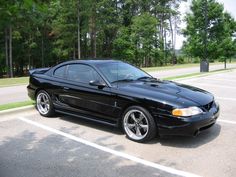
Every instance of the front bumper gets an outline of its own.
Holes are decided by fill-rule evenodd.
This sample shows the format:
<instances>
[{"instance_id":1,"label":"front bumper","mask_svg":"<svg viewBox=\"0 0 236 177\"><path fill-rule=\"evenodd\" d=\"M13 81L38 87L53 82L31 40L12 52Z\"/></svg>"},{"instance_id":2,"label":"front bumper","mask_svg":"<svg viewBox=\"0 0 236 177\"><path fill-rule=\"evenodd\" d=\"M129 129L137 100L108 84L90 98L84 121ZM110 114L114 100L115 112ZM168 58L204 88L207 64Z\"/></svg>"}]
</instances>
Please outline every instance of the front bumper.
<instances>
[{"instance_id":1,"label":"front bumper","mask_svg":"<svg viewBox=\"0 0 236 177\"><path fill-rule=\"evenodd\" d=\"M175 117L161 116L157 119L157 124L160 136L167 135L176 135L191 136L195 136L201 132L201 131L209 128L214 125L218 117L219 117L220 111L219 107L217 108L212 108L207 112L194 116L188 118L184 118L178 117L180 118Z\"/></svg>"}]
</instances>

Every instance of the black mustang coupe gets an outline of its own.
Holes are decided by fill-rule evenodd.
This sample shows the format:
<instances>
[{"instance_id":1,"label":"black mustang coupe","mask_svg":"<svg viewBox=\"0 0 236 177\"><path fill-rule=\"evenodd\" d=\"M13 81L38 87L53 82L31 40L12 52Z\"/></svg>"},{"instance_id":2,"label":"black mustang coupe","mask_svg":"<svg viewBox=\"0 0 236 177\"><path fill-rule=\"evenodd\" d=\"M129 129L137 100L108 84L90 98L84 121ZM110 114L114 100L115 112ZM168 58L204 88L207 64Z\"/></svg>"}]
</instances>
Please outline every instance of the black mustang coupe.
<instances>
[{"instance_id":1,"label":"black mustang coupe","mask_svg":"<svg viewBox=\"0 0 236 177\"><path fill-rule=\"evenodd\" d=\"M157 133L161 136L164 135L185 135L196 136L199 132L212 126L216 121L219 115L219 106L211 93L198 88L170 81L160 80L153 77L141 70L125 62L114 60L75 60L73 61L65 62L51 68L43 68L30 71L30 82L27 88L29 97L36 101L36 105L37 109L41 115L47 117L51 116L56 112L78 117L114 126L122 126L128 138L134 141L141 142L147 141L155 137Z\"/></svg>"}]
</instances>

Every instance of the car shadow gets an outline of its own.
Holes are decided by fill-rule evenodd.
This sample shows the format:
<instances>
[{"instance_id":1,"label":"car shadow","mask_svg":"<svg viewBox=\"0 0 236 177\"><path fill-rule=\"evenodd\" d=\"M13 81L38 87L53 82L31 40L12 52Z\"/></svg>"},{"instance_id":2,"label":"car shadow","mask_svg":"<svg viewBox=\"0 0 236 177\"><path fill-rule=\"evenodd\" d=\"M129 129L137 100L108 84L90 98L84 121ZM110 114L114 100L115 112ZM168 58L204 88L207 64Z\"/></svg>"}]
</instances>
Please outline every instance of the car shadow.
<instances>
[{"instance_id":1,"label":"car shadow","mask_svg":"<svg viewBox=\"0 0 236 177\"><path fill-rule=\"evenodd\" d=\"M58 115L59 117L59 119L71 122L72 123L78 124L84 126L90 127L96 129L119 135L120 135L124 134L123 130L121 128L108 125L107 125L100 123L88 120L87 120L80 118L71 116L63 115Z\"/></svg>"},{"instance_id":2,"label":"car shadow","mask_svg":"<svg viewBox=\"0 0 236 177\"><path fill-rule=\"evenodd\" d=\"M164 136L160 138L159 139L158 143L159 143L163 146L168 146L182 148L196 148L205 144L207 144L214 140L215 139L220 135L221 127L221 125L219 124L215 124L215 125L208 129L201 132L200 133L199 135L195 137L189 136Z\"/></svg>"},{"instance_id":3,"label":"car shadow","mask_svg":"<svg viewBox=\"0 0 236 177\"><path fill-rule=\"evenodd\" d=\"M208 144L219 136L221 129L221 125L219 124L215 124L215 125L208 129L201 132L198 136L194 137L190 136L164 136L160 137L158 134L155 138L148 142L145 142L145 144L160 144L163 146L168 146L182 148L196 148L205 144ZM77 124L89 127L103 131L104 131L118 135L124 135L123 129L119 127L115 127L87 120L71 116L60 115L59 118L63 120L71 122Z\"/></svg>"},{"instance_id":4,"label":"car shadow","mask_svg":"<svg viewBox=\"0 0 236 177\"><path fill-rule=\"evenodd\" d=\"M40 133L30 130L21 130L13 136L10 135L0 136L1 140L0 147L0 154L4 154L1 158L0 164L1 174L0 176L35 176L33 177L52 176L64 177L67 176L102 176L106 177L115 176L126 176L131 172L135 172L136 177L150 176L157 177L165 176L166 172L136 163L131 163L120 157L115 156L109 153L106 153L97 149L78 142L72 141L61 136L53 134L44 134L43 136L39 136ZM122 151L124 147L123 146L119 146L120 151Z\"/></svg>"}]
</instances>

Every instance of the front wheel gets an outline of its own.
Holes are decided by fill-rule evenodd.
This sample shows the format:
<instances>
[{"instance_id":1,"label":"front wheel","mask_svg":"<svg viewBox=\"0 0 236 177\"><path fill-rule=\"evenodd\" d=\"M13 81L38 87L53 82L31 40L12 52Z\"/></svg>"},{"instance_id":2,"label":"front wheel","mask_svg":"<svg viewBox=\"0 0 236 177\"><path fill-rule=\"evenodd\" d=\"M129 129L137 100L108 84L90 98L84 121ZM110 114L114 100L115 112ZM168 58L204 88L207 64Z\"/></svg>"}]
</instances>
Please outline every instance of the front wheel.
<instances>
[{"instance_id":1,"label":"front wheel","mask_svg":"<svg viewBox=\"0 0 236 177\"><path fill-rule=\"evenodd\" d=\"M49 117L54 115L54 110L50 95L46 92L46 91L42 90L38 92L36 98L36 105L37 109L41 115L45 117Z\"/></svg>"},{"instance_id":2,"label":"front wheel","mask_svg":"<svg viewBox=\"0 0 236 177\"><path fill-rule=\"evenodd\" d=\"M157 128L154 120L152 116L146 109L139 106L130 106L125 112L123 118L123 123L122 121L123 128L126 134L129 139L138 142L143 142L148 141L155 137L157 133Z\"/></svg>"}]
</instances>

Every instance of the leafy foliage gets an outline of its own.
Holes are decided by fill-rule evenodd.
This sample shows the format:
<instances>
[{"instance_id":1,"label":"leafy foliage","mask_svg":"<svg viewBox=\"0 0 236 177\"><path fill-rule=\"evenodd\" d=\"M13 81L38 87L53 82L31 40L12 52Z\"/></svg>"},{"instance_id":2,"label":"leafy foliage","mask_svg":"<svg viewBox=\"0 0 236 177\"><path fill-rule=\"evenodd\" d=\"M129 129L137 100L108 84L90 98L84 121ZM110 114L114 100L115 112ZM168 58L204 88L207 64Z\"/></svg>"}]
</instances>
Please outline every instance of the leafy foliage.
<instances>
[{"instance_id":1,"label":"leafy foliage","mask_svg":"<svg viewBox=\"0 0 236 177\"><path fill-rule=\"evenodd\" d=\"M225 12L223 5L219 3L214 0L208 0L206 5L206 0L193 0L191 7L191 13L187 14L186 19L187 27L184 31L184 35L188 38L184 45L184 49L185 53L191 56L197 57L204 58L204 52L205 48L204 43L205 39L207 43L207 49L206 47L207 55L208 59L211 61L215 59L228 58L234 56L236 51L235 48L235 41L233 36L236 31L236 23L229 13ZM205 30L205 11L206 6L207 8L207 30Z\"/></svg>"},{"instance_id":2,"label":"leafy foliage","mask_svg":"<svg viewBox=\"0 0 236 177\"><path fill-rule=\"evenodd\" d=\"M127 61L139 66L150 66L165 65L169 63L184 62L181 60L176 60L175 37L179 31L180 17L179 6L181 2L186 0L50 0L41 1L35 0L14 0L8 1L0 0L0 76L9 75L10 71L14 71L14 75L24 75L28 69L39 67L44 67L51 66L62 61L79 58L87 59L100 58L115 58ZM222 59L227 58L235 54L235 42L232 37L235 32L235 23L233 18L227 13L223 11L223 6L213 0L209 0L208 47L208 51L209 57L213 59L220 58ZM186 20L188 24L187 29L183 32L187 37L184 50L188 55L196 57L202 57L202 52L204 16L202 14L203 0L193 0L192 13L187 15ZM11 61L13 66L10 65Z\"/></svg>"}]
</instances>

